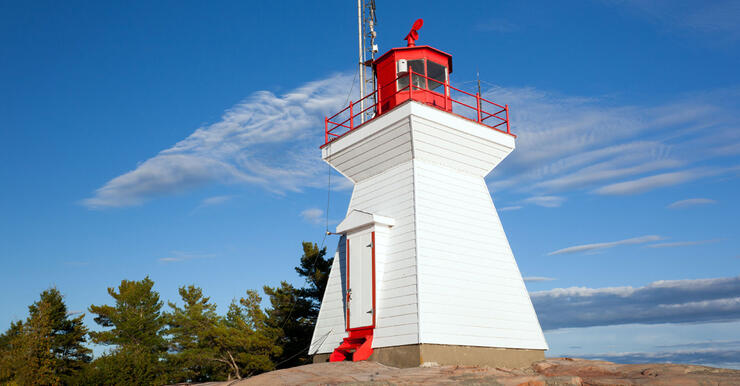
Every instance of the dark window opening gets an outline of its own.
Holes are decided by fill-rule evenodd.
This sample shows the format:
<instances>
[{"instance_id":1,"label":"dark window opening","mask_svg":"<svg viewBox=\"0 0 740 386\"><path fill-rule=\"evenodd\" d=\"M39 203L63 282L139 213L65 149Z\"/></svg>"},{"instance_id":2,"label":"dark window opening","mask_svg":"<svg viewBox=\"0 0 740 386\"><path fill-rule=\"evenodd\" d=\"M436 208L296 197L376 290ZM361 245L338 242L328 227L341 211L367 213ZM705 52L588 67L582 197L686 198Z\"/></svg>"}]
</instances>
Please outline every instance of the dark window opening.
<instances>
[{"instance_id":1,"label":"dark window opening","mask_svg":"<svg viewBox=\"0 0 740 386\"><path fill-rule=\"evenodd\" d=\"M413 72L413 81L414 89L422 89L426 88L426 79L422 76L426 74L424 63L424 59L417 60L407 60L409 70ZM398 79L398 90L403 90L408 87L408 75L404 75Z\"/></svg>"},{"instance_id":2,"label":"dark window opening","mask_svg":"<svg viewBox=\"0 0 740 386\"><path fill-rule=\"evenodd\" d=\"M443 85L446 81L445 66L436 63L431 61L427 61L427 75L429 79L429 90L434 90Z\"/></svg>"}]
</instances>

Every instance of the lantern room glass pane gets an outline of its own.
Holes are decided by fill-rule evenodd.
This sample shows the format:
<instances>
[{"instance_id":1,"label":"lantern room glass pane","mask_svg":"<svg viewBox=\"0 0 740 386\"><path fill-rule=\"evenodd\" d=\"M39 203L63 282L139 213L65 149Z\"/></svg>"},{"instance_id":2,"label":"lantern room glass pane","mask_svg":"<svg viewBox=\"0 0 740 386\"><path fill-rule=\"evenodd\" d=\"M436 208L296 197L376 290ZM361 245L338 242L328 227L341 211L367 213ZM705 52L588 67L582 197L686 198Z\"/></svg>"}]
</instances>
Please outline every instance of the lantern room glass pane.
<instances>
[{"instance_id":1,"label":"lantern room glass pane","mask_svg":"<svg viewBox=\"0 0 740 386\"><path fill-rule=\"evenodd\" d=\"M445 83L446 79L446 68L442 65L431 61L427 61L427 68L428 72L427 76L431 79L428 80L430 90L434 90L441 86Z\"/></svg>"},{"instance_id":2,"label":"lantern room glass pane","mask_svg":"<svg viewBox=\"0 0 740 386\"><path fill-rule=\"evenodd\" d=\"M424 59L417 60L407 60L409 70L413 71L413 81L414 89L419 89L426 88L426 79L418 74L426 75L424 63ZM398 79L398 90L402 90L408 86L408 76L406 75Z\"/></svg>"}]
</instances>

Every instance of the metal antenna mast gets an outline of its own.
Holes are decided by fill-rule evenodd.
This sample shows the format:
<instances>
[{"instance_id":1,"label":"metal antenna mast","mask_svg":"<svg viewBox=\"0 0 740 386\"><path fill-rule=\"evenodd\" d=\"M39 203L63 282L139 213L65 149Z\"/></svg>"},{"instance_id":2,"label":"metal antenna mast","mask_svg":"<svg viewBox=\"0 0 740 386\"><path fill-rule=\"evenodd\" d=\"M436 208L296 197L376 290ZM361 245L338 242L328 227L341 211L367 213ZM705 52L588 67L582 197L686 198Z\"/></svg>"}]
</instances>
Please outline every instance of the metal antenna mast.
<instances>
[{"instance_id":1,"label":"metal antenna mast","mask_svg":"<svg viewBox=\"0 0 740 386\"><path fill-rule=\"evenodd\" d=\"M377 34L375 30L376 21L375 8L375 0L358 0L358 39L359 60L360 98L365 97L366 84L368 92L375 91L375 75L372 69L372 63L378 50L378 46L375 41ZM371 111L361 114L361 122L364 123L367 115L375 114ZM360 102L360 112L365 109L364 100ZM370 98L372 104L375 105L375 94ZM370 75L366 73L370 67Z\"/></svg>"},{"instance_id":2,"label":"metal antenna mast","mask_svg":"<svg viewBox=\"0 0 740 386\"><path fill-rule=\"evenodd\" d=\"M364 97L365 74L364 67L365 56L364 43L364 27L363 22L364 4L364 0L357 0L358 24L358 40L359 60L358 67L360 85L359 86L360 98ZM364 101L360 101L360 111L364 111ZM361 114L361 122L364 123L364 114Z\"/></svg>"}]
</instances>

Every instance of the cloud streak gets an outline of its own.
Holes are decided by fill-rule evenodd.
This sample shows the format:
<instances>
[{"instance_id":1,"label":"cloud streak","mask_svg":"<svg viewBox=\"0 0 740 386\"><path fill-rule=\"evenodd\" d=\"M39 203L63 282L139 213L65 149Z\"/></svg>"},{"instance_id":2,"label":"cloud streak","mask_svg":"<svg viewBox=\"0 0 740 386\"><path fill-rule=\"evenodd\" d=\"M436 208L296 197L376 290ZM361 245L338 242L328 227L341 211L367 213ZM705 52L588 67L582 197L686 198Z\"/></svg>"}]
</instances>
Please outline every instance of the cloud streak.
<instances>
[{"instance_id":1,"label":"cloud streak","mask_svg":"<svg viewBox=\"0 0 740 386\"><path fill-rule=\"evenodd\" d=\"M629 245L640 244L657 241L662 239L662 237L655 235L647 235L645 236L637 237L615 241L609 242L595 243L578 245L565 248L554 251L547 254L548 256L564 254L569 254L600 250L611 248L622 245Z\"/></svg>"},{"instance_id":2,"label":"cloud streak","mask_svg":"<svg viewBox=\"0 0 740 386\"><path fill-rule=\"evenodd\" d=\"M534 276L531 276L527 277L523 277L523 280L526 282L541 282L552 281L556 280L555 278L545 277Z\"/></svg>"},{"instance_id":3,"label":"cloud streak","mask_svg":"<svg viewBox=\"0 0 740 386\"><path fill-rule=\"evenodd\" d=\"M304 221L311 223L316 225L321 224L325 221L324 211L322 209L314 208L310 208L302 211L300 214Z\"/></svg>"},{"instance_id":4,"label":"cloud streak","mask_svg":"<svg viewBox=\"0 0 740 386\"><path fill-rule=\"evenodd\" d=\"M264 91L257 92L225 112L220 121L197 129L188 137L140 164L134 169L110 180L81 203L93 209L139 205L153 198L172 195L214 183L259 185L272 192L283 193L317 185L317 175L324 169L315 147L322 140L322 115L344 103L351 80L348 75L336 75L305 84L280 96Z\"/></svg>"},{"instance_id":5,"label":"cloud streak","mask_svg":"<svg viewBox=\"0 0 740 386\"><path fill-rule=\"evenodd\" d=\"M690 181L695 180L703 176L702 172L695 170L684 171L658 174L629 181L612 184L594 190L595 193L605 195L625 195L642 193L662 187L671 186Z\"/></svg>"},{"instance_id":6,"label":"cloud streak","mask_svg":"<svg viewBox=\"0 0 740 386\"><path fill-rule=\"evenodd\" d=\"M486 97L507 102L511 107L512 131L517 134L517 149L489 176L489 185L494 192L504 191L526 197L559 196L566 192L579 191L602 195L616 195L637 194L730 173L735 169L727 167L728 157L740 156L740 136L736 129L740 124L736 103L740 98L740 89L726 89L683 96L655 105L619 105L606 98L584 98L564 96L531 88L508 88L494 87L485 93Z\"/></svg>"},{"instance_id":7,"label":"cloud streak","mask_svg":"<svg viewBox=\"0 0 740 386\"><path fill-rule=\"evenodd\" d=\"M596 289L581 287L562 288L530 293L531 297L543 328L547 330L563 328L613 325L635 323L647 324L713 322L740 320L740 276L726 278L658 281L643 287L613 287Z\"/></svg>"},{"instance_id":8,"label":"cloud streak","mask_svg":"<svg viewBox=\"0 0 740 386\"><path fill-rule=\"evenodd\" d=\"M172 251L170 256L159 258L158 261L162 263L173 263L187 261L192 260L207 259L211 259L216 257L212 254L205 254L193 253L178 251Z\"/></svg>"},{"instance_id":9,"label":"cloud streak","mask_svg":"<svg viewBox=\"0 0 740 386\"><path fill-rule=\"evenodd\" d=\"M690 207L704 205L715 204L718 202L712 199L704 198L692 198L690 199L680 200L672 203L668 205L668 209L681 209Z\"/></svg>"},{"instance_id":10,"label":"cloud streak","mask_svg":"<svg viewBox=\"0 0 740 386\"><path fill-rule=\"evenodd\" d=\"M740 94L737 89L698 93L654 106L616 105L609 100L565 96L529 88L509 88L493 87L484 93L486 97L511 105L512 130L518 134L517 150L500 165L489 180L493 191L504 190L521 196L517 205L561 206L565 199L562 192L585 191L606 195L633 194L710 177L727 170L710 165L689 167L718 158L740 155L740 136L735 129L740 122L732 104ZM322 187L320 175L328 167L321 162L316 146L324 140L321 131L324 115L333 113L345 103L352 76L341 74L307 83L280 95L265 91L256 92L226 111L218 122L200 127L187 137L139 164L131 170L109 180L81 203L92 210L139 205L158 197L171 196L210 185L255 185L278 194L301 191L308 187Z\"/></svg>"},{"instance_id":11,"label":"cloud streak","mask_svg":"<svg viewBox=\"0 0 740 386\"><path fill-rule=\"evenodd\" d=\"M713 239L709 240L689 241L676 242L660 243L645 246L651 248L660 248L675 247L690 246L714 243L721 241L720 239Z\"/></svg>"},{"instance_id":12,"label":"cloud streak","mask_svg":"<svg viewBox=\"0 0 740 386\"><path fill-rule=\"evenodd\" d=\"M529 204L533 204L539 206L549 208L560 207L565 200L565 198L556 196L534 196L536 197L531 197L523 200L523 203Z\"/></svg>"}]
</instances>

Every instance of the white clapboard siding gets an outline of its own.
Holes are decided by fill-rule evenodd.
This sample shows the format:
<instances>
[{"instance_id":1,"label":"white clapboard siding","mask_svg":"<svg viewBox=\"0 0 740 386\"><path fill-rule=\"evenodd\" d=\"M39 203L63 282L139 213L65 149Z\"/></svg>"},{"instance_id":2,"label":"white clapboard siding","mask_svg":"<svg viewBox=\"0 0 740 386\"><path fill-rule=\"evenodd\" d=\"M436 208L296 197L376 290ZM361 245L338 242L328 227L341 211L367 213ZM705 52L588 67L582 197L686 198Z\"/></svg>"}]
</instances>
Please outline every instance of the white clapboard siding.
<instances>
[{"instance_id":1,"label":"white clapboard siding","mask_svg":"<svg viewBox=\"0 0 740 386\"><path fill-rule=\"evenodd\" d=\"M347 213L357 210L391 218L396 222L392 228L376 227L376 327L374 332L373 347L384 347L418 343L418 325L417 302L414 203L413 194L413 168L410 160L387 168L380 173L372 172L372 176L364 178L356 183ZM343 333L333 334L326 344L321 345L315 344L311 353L328 353L338 346L344 336L344 309L340 308L342 318L338 318L335 312L323 314L324 304L330 296L341 296L343 292L340 287L345 275L345 270L337 271L334 265L329 280L314 334L314 341L332 328ZM329 301L344 308L343 299ZM376 155L373 159L380 159L382 155ZM332 282L333 276L341 277ZM332 311L336 310L335 306L330 306ZM344 242L340 242L341 249ZM349 148L343 151L353 150Z\"/></svg>"},{"instance_id":2,"label":"white clapboard siding","mask_svg":"<svg viewBox=\"0 0 740 386\"><path fill-rule=\"evenodd\" d=\"M511 348L548 349L525 286L484 179L514 148L514 138L471 121L416 102L406 102L322 148L322 158L355 183L347 215L356 210L394 219L393 227L376 227L376 327L374 333L373 348L423 343ZM311 353L330 353L346 335L344 309L346 280L344 242L341 238L315 330Z\"/></svg>"},{"instance_id":3,"label":"white clapboard siding","mask_svg":"<svg viewBox=\"0 0 740 386\"><path fill-rule=\"evenodd\" d=\"M414 164L417 208L417 255L419 298L420 342L424 343L542 349L547 347L533 307L485 183L482 177L457 171L447 166L416 160ZM475 254L467 255L465 245L480 248ZM462 197L448 192L462 190L466 192ZM438 248L439 243L447 245L445 249Z\"/></svg>"},{"instance_id":4,"label":"white clapboard siding","mask_svg":"<svg viewBox=\"0 0 740 386\"><path fill-rule=\"evenodd\" d=\"M345 330L345 301L344 294L346 290L346 275L345 254L346 248L345 237L341 237L335 255L320 309L309 350L309 354L324 353L331 352L341 343L343 338L348 336Z\"/></svg>"}]
</instances>

